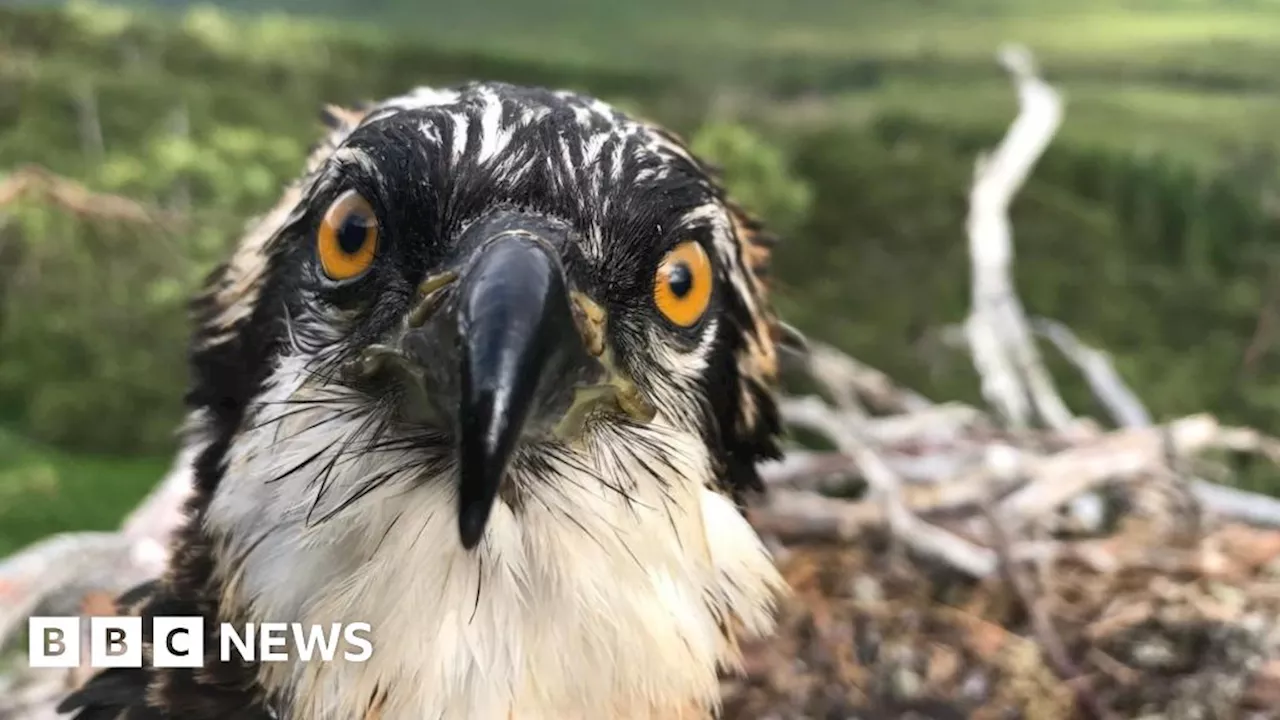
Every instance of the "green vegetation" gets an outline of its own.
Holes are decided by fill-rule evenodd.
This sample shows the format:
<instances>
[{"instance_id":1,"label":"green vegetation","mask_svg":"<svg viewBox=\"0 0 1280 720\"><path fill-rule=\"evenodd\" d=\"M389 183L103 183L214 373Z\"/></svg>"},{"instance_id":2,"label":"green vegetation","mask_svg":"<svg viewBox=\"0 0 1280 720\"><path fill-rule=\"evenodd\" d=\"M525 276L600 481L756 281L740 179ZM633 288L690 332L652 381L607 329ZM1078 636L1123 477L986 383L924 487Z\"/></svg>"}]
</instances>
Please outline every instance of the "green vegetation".
<instances>
[{"instance_id":1,"label":"green vegetation","mask_svg":"<svg viewBox=\"0 0 1280 720\"><path fill-rule=\"evenodd\" d=\"M1205 161L1221 150L1239 150L1236 140L1267 138L1280 116L1274 94L1280 81L1272 70L1280 61L1280 4L1272 0L889 0L768 2L764 0L656 0L644 3L551 0L535 3L513 0L465 3L442 0L220 0L219 6L233 11L323 13L327 31L342 38L365 34L365 23L381 23L405 43L433 48L645 72L674 72L725 88L749 90L757 103L821 94L831 117L846 118L885 104L931 115L944 122L1005 123L1011 103L1006 82L990 59L994 48L1013 39L1034 47L1055 81L1062 84L1076 102L1069 135L1121 146L1183 150L1191 144ZM132 4L179 12L202 6L185 0L133 0Z\"/></svg>"},{"instance_id":2,"label":"green vegetation","mask_svg":"<svg viewBox=\"0 0 1280 720\"><path fill-rule=\"evenodd\" d=\"M0 214L0 420L12 431L0 435L0 552L57 529L110 526L137 500L168 462L183 383L184 300L250 216L265 209L319 134L318 107L381 97L415 86L482 78L577 88L640 111L691 136L695 147L720 163L737 194L788 236L776 255L779 303L793 322L938 397L976 397L976 383L966 360L932 342L932 330L963 319L969 298L963 216L974 156L998 139L1015 111L1013 92L992 57L1006 38L1028 42L1069 96L1066 125L1014 209L1020 291L1031 312L1061 320L1109 351L1158 417L1209 409L1231 422L1280 427L1280 357L1251 345L1262 304L1280 289L1273 249L1280 234L1276 208L1280 81L1268 70L1280 60L1280 2L969 0L942 5L924 0L777 3L657 0L643 5L557 0L536 4L329 0L304 6L331 14L305 23L280 15L251 16L157 0L168 12L146 13L80 2L58 9L0 9L0 176L29 162L156 209L155 223L108 221L32 200ZM1083 387L1068 384L1076 408L1091 407ZM276 0L273 10L301 9L301 0ZM261 4L238 0L225 5L246 11ZM395 24L389 34L364 20Z\"/></svg>"},{"instance_id":3,"label":"green vegetation","mask_svg":"<svg viewBox=\"0 0 1280 720\"><path fill-rule=\"evenodd\" d=\"M11 433L0 431L0 558L50 532L69 529L106 530L118 527L121 520L145 495L167 467L169 458L115 458L64 452L24 440Z\"/></svg>"}]
</instances>

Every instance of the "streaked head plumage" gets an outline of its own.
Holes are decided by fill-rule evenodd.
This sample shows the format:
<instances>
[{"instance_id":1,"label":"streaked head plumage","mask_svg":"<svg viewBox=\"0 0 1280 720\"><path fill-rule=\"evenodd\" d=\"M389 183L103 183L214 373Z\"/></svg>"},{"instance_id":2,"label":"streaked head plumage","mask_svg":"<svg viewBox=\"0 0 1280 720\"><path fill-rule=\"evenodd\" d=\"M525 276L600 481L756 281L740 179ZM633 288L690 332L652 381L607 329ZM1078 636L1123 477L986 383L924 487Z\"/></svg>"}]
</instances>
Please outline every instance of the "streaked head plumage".
<instances>
[{"instance_id":1,"label":"streaked head plumage","mask_svg":"<svg viewBox=\"0 0 1280 720\"><path fill-rule=\"evenodd\" d=\"M232 432L281 358L308 356L314 382L343 383L352 377L339 370L369 359L370 347L403 351L395 345L397 328L424 302L424 284L464 270L478 247L499 235L528 235L549 248L576 316L585 308L598 315L596 342L607 352L610 380L636 385L636 396L699 432L714 449L717 481L727 489L755 488L754 461L773 454L777 422L769 392L776 375L773 322L762 278L770 242L675 135L581 95L497 84L475 84L454 90L421 89L359 111L329 110L333 131L313 157L309 172L239 248L234 258L215 277L200 307L194 400ZM447 297L451 288L440 286L427 304ZM233 385L243 390L232 399L225 392Z\"/></svg>"},{"instance_id":2,"label":"streaked head plumage","mask_svg":"<svg viewBox=\"0 0 1280 720\"><path fill-rule=\"evenodd\" d=\"M780 580L759 540L734 505L740 493L757 487L756 463L777 453L775 322L764 290L770 240L675 135L582 95L498 84L474 84L451 90L423 89L358 110L328 109L331 131L279 204L254 225L195 305L191 441L199 452L193 520L167 581L171 594L204 593L219 617L293 622L371 622L375 655L364 665L262 665L254 679L282 716L316 720L362 716L376 703L382 718L673 717L715 705L718 668L737 663L736 634L767 632Z\"/></svg>"}]
</instances>

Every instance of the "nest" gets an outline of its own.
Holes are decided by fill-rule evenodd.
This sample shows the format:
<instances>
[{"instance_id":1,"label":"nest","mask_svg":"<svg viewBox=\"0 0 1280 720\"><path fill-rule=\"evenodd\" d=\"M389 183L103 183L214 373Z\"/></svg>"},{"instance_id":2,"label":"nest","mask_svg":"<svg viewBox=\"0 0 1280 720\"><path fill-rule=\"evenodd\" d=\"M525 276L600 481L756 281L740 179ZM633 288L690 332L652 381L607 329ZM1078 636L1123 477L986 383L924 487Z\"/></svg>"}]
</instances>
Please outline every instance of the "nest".
<instances>
[{"instance_id":1,"label":"nest","mask_svg":"<svg viewBox=\"0 0 1280 720\"><path fill-rule=\"evenodd\" d=\"M749 645L744 676L725 681L726 718L1153 718L1188 719L1273 717L1280 704L1280 534L1264 516L1275 502L1195 481L1188 449L1243 445L1241 435L1268 444L1249 432L1219 428L1209 417L1186 418L1161 429L1077 432L1071 441L1029 432L1016 450L1017 433L995 433L981 423L966 433L938 426L933 410L861 421L862 428L933 414L913 435L861 448L884 473L896 466L937 468L941 481L905 483L899 473L888 477L899 484L876 490L848 454L803 455L811 474L797 474L797 462L774 467L765 475L774 492L750 510L752 521L771 545L793 593L781 604L779 636ZM989 460L1014 451L1032 457L1021 472L995 473ZM958 457L975 458L962 470L948 469ZM1196 441L1178 448L1176 436Z\"/></svg>"},{"instance_id":2,"label":"nest","mask_svg":"<svg viewBox=\"0 0 1280 720\"><path fill-rule=\"evenodd\" d=\"M727 684L727 718L1063 718L1094 717L1183 719L1273 717L1280 702L1280 566L1273 560L1280 536L1228 525L1189 548L1167 554L1141 540L1119 535L1091 549L1108 558L1138 550L1160 557L1132 558L1104 570L1076 557L1047 561L1039 573L1026 572L1026 596L1002 579L973 581L942 569L904 559L883 535L868 534L857 546L804 545L793 548L781 565L796 594L782 609L782 638L749 648L746 678ZM1261 563L1258 548L1267 548L1273 557Z\"/></svg>"}]
</instances>

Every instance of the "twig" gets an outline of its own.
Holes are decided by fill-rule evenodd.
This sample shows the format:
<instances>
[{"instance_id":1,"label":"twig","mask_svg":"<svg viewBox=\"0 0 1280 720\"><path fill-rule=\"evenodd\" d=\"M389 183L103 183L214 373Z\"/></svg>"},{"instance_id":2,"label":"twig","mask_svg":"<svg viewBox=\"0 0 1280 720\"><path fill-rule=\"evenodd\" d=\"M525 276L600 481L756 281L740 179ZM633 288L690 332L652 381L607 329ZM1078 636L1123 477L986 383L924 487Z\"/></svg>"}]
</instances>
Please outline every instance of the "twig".
<instances>
[{"instance_id":1,"label":"twig","mask_svg":"<svg viewBox=\"0 0 1280 720\"><path fill-rule=\"evenodd\" d=\"M801 362L806 372L829 392L842 410L847 402L859 407L865 402L884 413L913 413L933 406L932 401L909 389L903 388L884 373L859 361L827 344L810 340L807 351Z\"/></svg>"},{"instance_id":2,"label":"twig","mask_svg":"<svg viewBox=\"0 0 1280 720\"><path fill-rule=\"evenodd\" d=\"M1152 421L1146 407L1119 375L1107 354L1083 344L1069 328L1061 323L1042 318L1033 323L1037 332L1052 342L1062 354L1080 370L1090 387L1093 395L1106 409L1116 423L1122 427L1150 427ZM1101 522L1105 510L1101 498L1091 493L1079 497L1072 502L1072 513L1085 527L1096 528Z\"/></svg>"},{"instance_id":3,"label":"twig","mask_svg":"<svg viewBox=\"0 0 1280 720\"><path fill-rule=\"evenodd\" d=\"M857 538L867 529L882 524L886 518L882 508L875 503L850 501L824 497L815 493L785 489L778 489L770 492L767 505L749 510L751 523L760 532L776 535L785 542L817 541L822 542L848 542Z\"/></svg>"},{"instance_id":4,"label":"twig","mask_svg":"<svg viewBox=\"0 0 1280 720\"><path fill-rule=\"evenodd\" d=\"M804 450L791 450L779 461L762 464L759 468L760 476L768 487L813 491L835 491L845 487L860 476L851 459L839 452L816 452Z\"/></svg>"},{"instance_id":5,"label":"twig","mask_svg":"<svg viewBox=\"0 0 1280 720\"><path fill-rule=\"evenodd\" d=\"M988 424L986 417L976 409L959 403L948 403L941 405L933 405L915 412L872 418L838 408L834 411L846 422L857 425L862 433L870 440L880 445L890 445L904 443L952 443L961 440L966 431ZM787 396L780 399L779 408L782 416L788 423L793 413L803 417L809 411L804 407L813 399Z\"/></svg>"},{"instance_id":6,"label":"twig","mask_svg":"<svg viewBox=\"0 0 1280 720\"><path fill-rule=\"evenodd\" d=\"M975 507L984 500L1010 493L1006 501L1011 523L1045 515L1058 507L1087 496L1097 486L1115 479L1124 479L1166 471L1166 430L1179 455L1189 457L1214 448L1261 454L1280 466L1280 441L1246 428L1222 428L1212 416L1198 415L1177 420L1165 426L1116 430L1048 456L1001 440L962 440L960 445L943 445L922 453L901 453L892 443L908 441L893 424L888 432L874 431L883 422L899 423L899 417L870 419L860 426L862 440L876 448L877 456L896 478L909 484L901 488L902 499L913 513L946 512ZM788 452L782 461L763 464L759 471L770 487L829 493L846 491L865 479L864 470L852 457L840 452L816 452L798 449ZM1203 481L1192 481L1191 490L1206 510L1222 518L1260 526L1280 527L1280 499ZM830 408L818 412L821 401L813 397L783 399L783 417L789 425L808 427L830 438L829 432L813 423L850 424L853 419ZM920 422L914 440L917 445L932 432L944 438L950 433ZM945 406L934 406L930 410L900 419L931 415L946 428Z\"/></svg>"},{"instance_id":7,"label":"twig","mask_svg":"<svg viewBox=\"0 0 1280 720\"><path fill-rule=\"evenodd\" d=\"M1035 346L1011 278L1013 247L1007 206L1060 126L1063 104L1057 92L1037 76L1031 55L1022 48L1008 48L1001 53L1001 60L1015 80L1021 110L999 147L988 158L980 158L976 164L967 225L972 266L973 309L965 326L970 351L982 381L983 395L1015 429L1028 426L1033 402L1039 417L1052 429L1066 429L1073 417L1054 387Z\"/></svg>"},{"instance_id":8,"label":"twig","mask_svg":"<svg viewBox=\"0 0 1280 720\"><path fill-rule=\"evenodd\" d=\"M827 406L814 397L808 403L793 405L791 421L823 434L833 441L842 452L852 458L862 471L872 491L874 500L881 504L893 535L901 539L914 549L926 555L942 560L952 566L975 577L989 576L995 569L996 560L990 550L972 543L950 532L922 521L910 512L903 501L901 483L880 457Z\"/></svg>"},{"instance_id":9,"label":"twig","mask_svg":"<svg viewBox=\"0 0 1280 720\"><path fill-rule=\"evenodd\" d=\"M846 362L846 356L825 345L811 345L804 356L809 376L826 389L838 409L862 419L869 416L859 396L859 379L857 371Z\"/></svg>"},{"instance_id":10,"label":"twig","mask_svg":"<svg viewBox=\"0 0 1280 720\"><path fill-rule=\"evenodd\" d=\"M1033 323L1036 331L1054 344L1060 352L1082 372L1094 395L1104 406L1120 427L1146 427L1152 424L1150 415L1142 401L1127 385L1119 375L1106 352L1084 345L1066 325L1053 320L1039 318Z\"/></svg>"},{"instance_id":11,"label":"twig","mask_svg":"<svg viewBox=\"0 0 1280 720\"><path fill-rule=\"evenodd\" d=\"M182 220L180 216L147 207L126 197L93 191L73 180L58 176L39 166L29 165L19 169L0 180L0 209L22 200L50 202L63 208L76 215L101 221L156 225L168 228L180 224Z\"/></svg>"},{"instance_id":12,"label":"twig","mask_svg":"<svg viewBox=\"0 0 1280 720\"><path fill-rule=\"evenodd\" d=\"M947 403L930 406L913 412L870 419L861 425L865 435L876 443L889 445L909 442L916 443L946 443L958 441L968 431L989 425L989 419L975 408L959 403Z\"/></svg>"},{"instance_id":13,"label":"twig","mask_svg":"<svg viewBox=\"0 0 1280 720\"><path fill-rule=\"evenodd\" d=\"M1215 447L1236 452L1257 454L1264 455L1272 464L1280 465L1280 439L1263 434L1251 428L1231 427L1222 427L1214 439Z\"/></svg>"},{"instance_id":14,"label":"twig","mask_svg":"<svg viewBox=\"0 0 1280 720\"><path fill-rule=\"evenodd\" d=\"M1000 506L1001 519L1012 527L1052 511L1071 499L1114 477L1129 477L1141 472L1163 468L1166 448L1164 435L1155 428L1135 428L1116 432L1105 437L1099 442L1066 451L1034 463L1026 471L1034 480L1007 498ZM1193 454L1211 446L1220 431L1216 419L1208 415L1197 415L1175 421L1164 428L1174 452L1184 455Z\"/></svg>"},{"instance_id":15,"label":"twig","mask_svg":"<svg viewBox=\"0 0 1280 720\"><path fill-rule=\"evenodd\" d=\"M1080 679L1080 671L1072 660L1043 603L1038 600L1038 594L1026 576L1020 572L1011 552L1011 539L999 516L990 505L984 505L985 514L989 522L993 542L992 546L997 556L1000 573L1028 614L1034 635L1055 673L1072 689L1079 705L1093 717L1104 718L1110 716L1101 702Z\"/></svg>"},{"instance_id":16,"label":"twig","mask_svg":"<svg viewBox=\"0 0 1280 720\"><path fill-rule=\"evenodd\" d=\"M1190 484L1190 490L1205 509L1220 517L1263 527L1280 528L1280 499L1200 480L1193 480Z\"/></svg>"},{"instance_id":17,"label":"twig","mask_svg":"<svg viewBox=\"0 0 1280 720\"><path fill-rule=\"evenodd\" d=\"M990 527L993 549L999 560L1000 574L1008 585L1012 588L1031 618L1037 639L1062 680L1070 680L1080 673L1068 655L1061 638L1044 612L1042 604L1036 601L1036 593L1025 576L1019 572L1011 551L1012 544L1008 533L997 513L989 505L984 508Z\"/></svg>"}]
</instances>

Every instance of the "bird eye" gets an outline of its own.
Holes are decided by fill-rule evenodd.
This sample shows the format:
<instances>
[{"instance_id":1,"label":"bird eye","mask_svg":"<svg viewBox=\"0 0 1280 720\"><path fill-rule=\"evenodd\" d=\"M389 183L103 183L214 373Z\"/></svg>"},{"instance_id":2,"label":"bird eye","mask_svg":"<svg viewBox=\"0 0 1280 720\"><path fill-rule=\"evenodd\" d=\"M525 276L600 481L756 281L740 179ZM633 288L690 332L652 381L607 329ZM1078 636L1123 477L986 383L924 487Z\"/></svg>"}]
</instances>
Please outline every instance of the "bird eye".
<instances>
[{"instance_id":1,"label":"bird eye","mask_svg":"<svg viewBox=\"0 0 1280 720\"><path fill-rule=\"evenodd\" d=\"M686 241L669 251L659 266L655 279L654 300L659 310L668 320L682 327L691 327L699 321L709 305L713 282L711 262L701 244L693 241Z\"/></svg>"},{"instance_id":2,"label":"bird eye","mask_svg":"<svg viewBox=\"0 0 1280 720\"><path fill-rule=\"evenodd\" d=\"M360 275L371 266L378 243L378 225L376 216L370 204L355 190L348 190L333 202L322 219L317 238L317 251L325 275L333 281L349 280Z\"/></svg>"}]
</instances>

